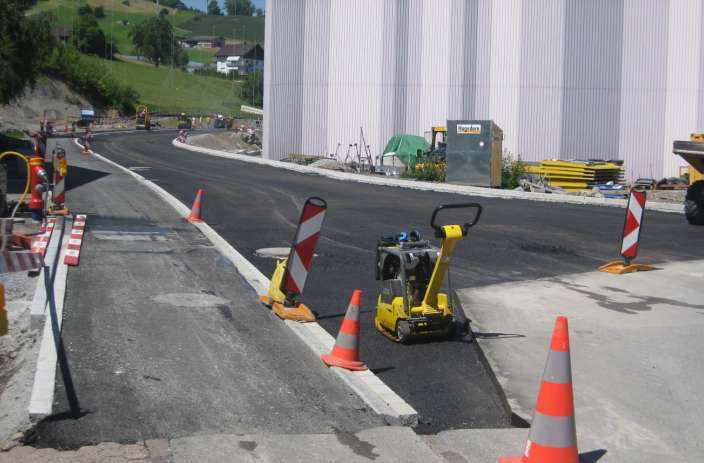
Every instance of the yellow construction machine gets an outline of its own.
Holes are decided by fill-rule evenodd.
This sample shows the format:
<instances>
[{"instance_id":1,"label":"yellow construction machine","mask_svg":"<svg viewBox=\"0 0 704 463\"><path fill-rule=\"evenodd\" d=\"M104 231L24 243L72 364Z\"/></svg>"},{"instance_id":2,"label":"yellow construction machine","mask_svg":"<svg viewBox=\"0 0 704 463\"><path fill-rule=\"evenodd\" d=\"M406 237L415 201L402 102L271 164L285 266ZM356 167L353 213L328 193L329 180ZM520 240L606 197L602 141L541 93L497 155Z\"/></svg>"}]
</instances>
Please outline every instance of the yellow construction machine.
<instances>
[{"instance_id":1,"label":"yellow construction machine","mask_svg":"<svg viewBox=\"0 0 704 463\"><path fill-rule=\"evenodd\" d=\"M182 112L178 117L177 129L181 130L190 130L192 127L192 119Z\"/></svg>"},{"instance_id":2,"label":"yellow construction machine","mask_svg":"<svg viewBox=\"0 0 704 463\"><path fill-rule=\"evenodd\" d=\"M449 337L458 331L467 333L469 324L452 289L449 277L447 290L443 292L443 286L454 250L458 242L466 236L469 229L477 223L481 215L482 207L476 203L441 205L434 210L431 217L431 226L435 232L435 236L443 241L439 250L427 240L423 240L418 231L383 237L378 241L376 255L376 278L380 283L375 320L376 329L394 341L405 343L414 339L433 337ZM473 219L461 225L456 224L438 225L436 221L439 212L451 209L473 209Z\"/></svg>"},{"instance_id":3,"label":"yellow construction machine","mask_svg":"<svg viewBox=\"0 0 704 463\"><path fill-rule=\"evenodd\" d=\"M674 141L673 148L673 152L686 160L690 164L689 173L689 180L690 184L685 197L685 215L690 224L697 225L704 225L704 133L693 133L688 141Z\"/></svg>"}]
</instances>

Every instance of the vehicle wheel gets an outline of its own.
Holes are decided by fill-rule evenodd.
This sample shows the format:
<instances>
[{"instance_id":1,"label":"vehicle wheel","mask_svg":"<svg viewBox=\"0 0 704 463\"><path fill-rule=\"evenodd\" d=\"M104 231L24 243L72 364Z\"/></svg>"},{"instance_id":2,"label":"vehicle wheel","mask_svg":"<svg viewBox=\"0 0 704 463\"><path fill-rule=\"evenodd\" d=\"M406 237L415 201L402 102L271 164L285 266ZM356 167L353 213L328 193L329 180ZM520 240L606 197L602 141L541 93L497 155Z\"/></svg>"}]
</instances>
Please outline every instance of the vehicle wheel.
<instances>
[{"instance_id":1,"label":"vehicle wheel","mask_svg":"<svg viewBox=\"0 0 704 463\"><path fill-rule=\"evenodd\" d=\"M684 207L685 207L685 215L689 223L695 225L704 225L704 181L699 181L691 185L687 191Z\"/></svg>"},{"instance_id":2,"label":"vehicle wheel","mask_svg":"<svg viewBox=\"0 0 704 463\"><path fill-rule=\"evenodd\" d=\"M398 339L398 342L403 344L407 343L410 337L410 326L408 322L403 320L397 322L396 329L396 335Z\"/></svg>"}]
</instances>

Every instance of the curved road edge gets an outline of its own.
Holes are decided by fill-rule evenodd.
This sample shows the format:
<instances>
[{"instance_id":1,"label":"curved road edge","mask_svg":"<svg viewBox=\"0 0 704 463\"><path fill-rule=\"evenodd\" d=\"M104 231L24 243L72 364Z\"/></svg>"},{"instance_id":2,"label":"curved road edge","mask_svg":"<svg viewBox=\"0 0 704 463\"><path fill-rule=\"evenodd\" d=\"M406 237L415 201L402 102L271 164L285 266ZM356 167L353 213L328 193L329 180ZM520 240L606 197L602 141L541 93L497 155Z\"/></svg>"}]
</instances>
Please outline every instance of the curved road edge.
<instances>
[{"instance_id":1,"label":"curved road edge","mask_svg":"<svg viewBox=\"0 0 704 463\"><path fill-rule=\"evenodd\" d=\"M370 370L354 372L331 366L332 371L366 403L390 425L414 426L418 424L418 412L384 383ZM205 222L193 223L211 242L224 257L230 260L249 285L259 294L265 294L270 281L250 262ZM317 323L299 323L285 320L286 325L318 356L331 350L335 342L334 338ZM135 172L108 159L92 150L92 155L98 159L122 170L153 191L163 200L170 205L184 218L191 212L188 207L164 189ZM78 139L73 139L74 143L83 149Z\"/></svg>"},{"instance_id":2,"label":"curved road edge","mask_svg":"<svg viewBox=\"0 0 704 463\"><path fill-rule=\"evenodd\" d=\"M296 172L319 175L339 180L377 185L464 195L480 197L524 200L581 205L626 208L627 200L551 194L543 193L531 193L520 191L495 189L460 185L443 184L382 177L367 176L323 169L315 167L305 166L222 151L199 147L180 142L174 138L172 145L178 148L209 155L279 168ZM680 204L649 202L645 205L647 210L680 214L684 214L684 206Z\"/></svg>"}]
</instances>

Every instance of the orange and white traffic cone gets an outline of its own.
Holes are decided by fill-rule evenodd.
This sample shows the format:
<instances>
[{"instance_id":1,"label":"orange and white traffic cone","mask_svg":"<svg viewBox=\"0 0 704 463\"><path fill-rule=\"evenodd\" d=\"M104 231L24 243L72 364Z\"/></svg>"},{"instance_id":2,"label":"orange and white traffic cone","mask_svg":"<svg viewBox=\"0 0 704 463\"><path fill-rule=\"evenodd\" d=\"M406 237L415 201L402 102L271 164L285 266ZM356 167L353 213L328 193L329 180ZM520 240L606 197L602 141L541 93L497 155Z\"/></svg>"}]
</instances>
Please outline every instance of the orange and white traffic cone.
<instances>
[{"instance_id":1,"label":"orange and white traffic cone","mask_svg":"<svg viewBox=\"0 0 704 463\"><path fill-rule=\"evenodd\" d=\"M201 215L201 205L203 194L204 194L202 189L198 189L196 197L193 204L192 209L187 219L190 222L203 222Z\"/></svg>"},{"instance_id":2,"label":"orange and white traffic cone","mask_svg":"<svg viewBox=\"0 0 704 463\"><path fill-rule=\"evenodd\" d=\"M567 317L559 316L556 321L546 365L542 380L529 436L527 441L524 456L499 457L499 463L579 463L574 412L568 325Z\"/></svg>"},{"instance_id":3,"label":"orange and white traffic cone","mask_svg":"<svg viewBox=\"0 0 704 463\"><path fill-rule=\"evenodd\" d=\"M320 357L327 366L335 366L346 369L356 371L367 370L367 366L359 360L359 310L362 292L361 290L355 290L352 295L347 312L343 321L334 346L331 353L323 355Z\"/></svg>"}]
</instances>

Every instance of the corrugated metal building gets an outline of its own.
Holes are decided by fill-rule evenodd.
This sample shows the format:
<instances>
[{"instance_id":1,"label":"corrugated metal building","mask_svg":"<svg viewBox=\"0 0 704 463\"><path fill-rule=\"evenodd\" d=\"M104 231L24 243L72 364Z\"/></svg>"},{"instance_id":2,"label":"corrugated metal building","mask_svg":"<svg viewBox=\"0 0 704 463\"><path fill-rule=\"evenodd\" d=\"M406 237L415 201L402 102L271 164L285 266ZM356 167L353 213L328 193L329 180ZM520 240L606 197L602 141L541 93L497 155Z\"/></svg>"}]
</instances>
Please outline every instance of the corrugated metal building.
<instances>
[{"instance_id":1,"label":"corrugated metal building","mask_svg":"<svg viewBox=\"0 0 704 463\"><path fill-rule=\"evenodd\" d=\"M683 139L697 129L704 129L704 0L268 0L266 21L264 155L278 160L292 153L322 154L335 152L338 145L343 157L349 143L358 143L361 126L374 154L380 154L390 136L397 133L424 134L432 125L450 119L494 119L505 133L504 147L530 161L551 158L606 158L626 160L628 178L674 176L682 162L671 153L672 139Z\"/></svg>"}]
</instances>

